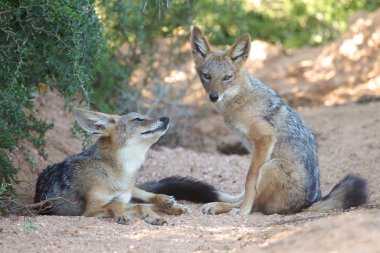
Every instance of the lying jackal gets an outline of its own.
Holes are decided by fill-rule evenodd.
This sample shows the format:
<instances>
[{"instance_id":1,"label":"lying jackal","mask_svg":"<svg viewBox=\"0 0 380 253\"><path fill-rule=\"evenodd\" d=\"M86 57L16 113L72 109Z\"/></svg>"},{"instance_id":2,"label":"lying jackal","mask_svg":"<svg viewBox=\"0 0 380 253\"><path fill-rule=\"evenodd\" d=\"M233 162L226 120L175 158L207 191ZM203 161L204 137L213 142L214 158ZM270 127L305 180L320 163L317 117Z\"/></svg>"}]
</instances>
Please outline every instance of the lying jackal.
<instances>
[{"instance_id":1,"label":"lying jackal","mask_svg":"<svg viewBox=\"0 0 380 253\"><path fill-rule=\"evenodd\" d=\"M138 188L135 185L138 170L144 162L147 151L167 130L169 126L169 118L165 117L154 119L134 112L123 116L110 115L84 110L76 110L76 118L81 127L90 133L101 135L96 143L88 149L79 154L72 156L61 162L49 166L39 175L36 188L35 203L39 202L47 198L63 198L53 200L50 208L41 213L57 215L111 217L118 223L126 224L131 218L136 217L143 219L149 224L160 225L167 223L165 219L157 215L152 209L176 215L182 214L188 211L187 207L179 204L170 196L148 192ZM131 203L132 198L153 204ZM165 182L178 182L178 178L169 178ZM163 184L159 184L155 188L163 187Z\"/></svg>"}]
</instances>

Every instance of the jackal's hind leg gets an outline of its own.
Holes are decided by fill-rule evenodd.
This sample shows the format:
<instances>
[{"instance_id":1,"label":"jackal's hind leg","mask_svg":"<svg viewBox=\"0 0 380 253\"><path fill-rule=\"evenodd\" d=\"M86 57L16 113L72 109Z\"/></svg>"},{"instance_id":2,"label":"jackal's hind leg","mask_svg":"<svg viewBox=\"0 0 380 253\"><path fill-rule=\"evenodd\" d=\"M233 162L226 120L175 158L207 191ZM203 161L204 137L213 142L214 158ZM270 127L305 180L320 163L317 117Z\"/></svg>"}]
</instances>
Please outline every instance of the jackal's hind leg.
<instances>
[{"instance_id":1,"label":"jackal's hind leg","mask_svg":"<svg viewBox=\"0 0 380 253\"><path fill-rule=\"evenodd\" d=\"M266 214L281 213L279 214L293 213L302 209L305 205L307 200L306 197L306 190L304 184L306 176L302 168L295 165L284 159L272 159L265 164L260 170L257 182L257 192L253 207L253 211L258 211Z\"/></svg>"}]
</instances>

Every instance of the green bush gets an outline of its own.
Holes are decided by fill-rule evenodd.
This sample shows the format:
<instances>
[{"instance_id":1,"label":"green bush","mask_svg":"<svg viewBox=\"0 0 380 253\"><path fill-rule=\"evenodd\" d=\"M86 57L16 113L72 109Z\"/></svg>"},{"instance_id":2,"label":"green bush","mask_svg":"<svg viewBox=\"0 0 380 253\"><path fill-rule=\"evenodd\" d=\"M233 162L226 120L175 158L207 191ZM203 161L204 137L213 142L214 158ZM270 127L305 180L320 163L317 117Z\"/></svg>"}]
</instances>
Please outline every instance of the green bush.
<instances>
[{"instance_id":1,"label":"green bush","mask_svg":"<svg viewBox=\"0 0 380 253\"><path fill-rule=\"evenodd\" d=\"M204 28L211 37L213 43L223 45L232 43L235 37L245 32L249 32L254 39L259 39L275 43L280 42L288 49L295 48L307 45L319 45L335 39L347 26L347 22L350 16L355 12L362 9L374 10L380 6L380 2L376 0L365 0L361 1L353 0L316 0L312 1L304 0L282 0L278 1L268 0L255 1L245 0L232 1L226 0L209 1L193 1L193 18L194 22Z\"/></svg>"},{"instance_id":2,"label":"green bush","mask_svg":"<svg viewBox=\"0 0 380 253\"><path fill-rule=\"evenodd\" d=\"M84 100L87 104L90 100L90 94L86 87L92 76L94 65L104 44L103 41L101 25L94 10L92 1L72 0L22 0L16 1L6 0L0 2L0 81L1 85L0 98L0 182L10 183L16 179L17 168L14 167L7 154L7 150L11 150L17 146L21 140L29 140L43 155L43 148L45 140L44 134L52 125L36 118L32 110L33 106L33 95L38 91L38 87L56 87L65 97L69 103L77 93L81 93Z\"/></svg>"}]
</instances>

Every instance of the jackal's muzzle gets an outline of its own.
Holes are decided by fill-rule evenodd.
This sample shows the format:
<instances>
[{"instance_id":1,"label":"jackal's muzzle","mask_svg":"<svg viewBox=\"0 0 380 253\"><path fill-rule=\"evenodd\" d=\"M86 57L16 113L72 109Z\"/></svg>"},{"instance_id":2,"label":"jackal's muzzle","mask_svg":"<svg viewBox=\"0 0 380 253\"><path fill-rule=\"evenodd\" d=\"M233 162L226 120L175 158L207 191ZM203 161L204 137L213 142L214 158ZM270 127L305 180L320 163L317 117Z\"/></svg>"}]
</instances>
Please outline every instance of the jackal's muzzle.
<instances>
[{"instance_id":1,"label":"jackal's muzzle","mask_svg":"<svg viewBox=\"0 0 380 253\"><path fill-rule=\"evenodd\" d=\"M160 132L164 132L168 129L170 121L168 117L162 117L153 125L153 129L151 130L146 131L141 133L143 135L153 134L156 133Z\"/></svg>"}]
</instances>

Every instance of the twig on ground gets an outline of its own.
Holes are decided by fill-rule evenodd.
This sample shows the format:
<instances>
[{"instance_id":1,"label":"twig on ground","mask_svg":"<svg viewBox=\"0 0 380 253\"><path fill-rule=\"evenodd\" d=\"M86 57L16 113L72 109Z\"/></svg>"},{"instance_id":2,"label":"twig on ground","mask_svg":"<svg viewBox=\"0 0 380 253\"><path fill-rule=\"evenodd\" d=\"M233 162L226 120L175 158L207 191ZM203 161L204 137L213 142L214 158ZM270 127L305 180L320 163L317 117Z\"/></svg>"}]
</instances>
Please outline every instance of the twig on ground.
<instances>
[{"instance_id":1,"label":"twig on ground","mask_svg":"<svg viewBox=\"0 0 380 253\"><path fill-rule=\"evenodd\" d=\"M35 213L39 213L44 211L52 207L53 205L53 201L57 200L61 200L69 203L74 205L75 203L69 200L62 197L55 197L53 198L49 198L37 203L27 204L22 204L13 199L2 199L0 200L1 204L1 209L5 210L6 213L11 214L23 214L26 212L30 215L34 217Z\"/></svg>"}]
</instances>

